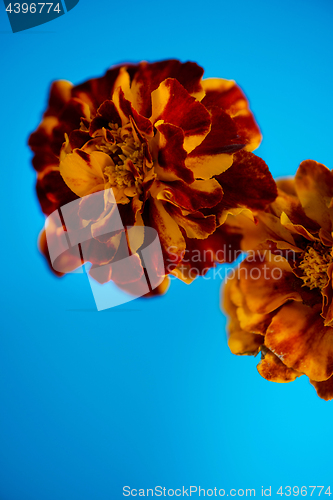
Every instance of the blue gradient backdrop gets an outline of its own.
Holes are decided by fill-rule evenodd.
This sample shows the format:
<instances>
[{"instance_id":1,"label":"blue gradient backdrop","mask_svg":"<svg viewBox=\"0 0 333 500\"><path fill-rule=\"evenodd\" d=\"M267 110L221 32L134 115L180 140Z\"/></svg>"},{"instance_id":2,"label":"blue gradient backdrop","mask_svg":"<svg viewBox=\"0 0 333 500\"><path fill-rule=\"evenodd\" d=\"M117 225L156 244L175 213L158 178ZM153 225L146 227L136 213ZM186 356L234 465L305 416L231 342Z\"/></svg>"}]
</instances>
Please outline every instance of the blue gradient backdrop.
<instances>
[{"instance_id":1,"label":"blue gradient backdrop","mask_svg":"<svg viewBox=\"0 0 333 500\"><path fill-rule=\"evenodd\" d=\"M155 60L172 57L196 61L205 68L205 77L234 78L246 92L265 137L259 152L275 176L294 174L300 161L310 157L333 167L332 149L333 7L329 0L255 0L190 2L186 0L114 2L81 0L71 13L33 30L12 34L4 8L0 4L1 80L1 230L0 437L0 500L96 500L122 499L122 487L145 488L161 485L170 488L195 485L205 488L258 488L272 486L272 493L282 485L332 485L331 461L332 453L333 405L320 400L304 377L289 385L278 385L264 381L256 371L257 359L231 356L226 343L225 320L219 308L220 280L198 280L190 287L174 281L167 295L150 301L142 299L97 313L86 276L70 275L58 280L51 274L37 250L36 241L44 220L34 193L35 174L30 165L31 155L26 145L28 135L39 123L51 81L60 77L78 83L87 78L100 75L112 64L124 61Z\"/></svg>"}]
</instances>

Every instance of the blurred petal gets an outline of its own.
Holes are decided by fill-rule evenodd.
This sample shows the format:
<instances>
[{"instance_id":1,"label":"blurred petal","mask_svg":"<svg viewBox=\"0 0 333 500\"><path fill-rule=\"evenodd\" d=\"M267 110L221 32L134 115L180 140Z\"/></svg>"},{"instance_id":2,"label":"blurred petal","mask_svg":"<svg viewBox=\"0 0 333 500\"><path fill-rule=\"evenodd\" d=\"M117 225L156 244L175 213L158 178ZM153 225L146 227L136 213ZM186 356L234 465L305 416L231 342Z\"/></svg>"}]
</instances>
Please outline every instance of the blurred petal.
<instances>
[{"instance_id":1,"label":"blurred petal","mask_svg":"<svg viewBox=\"0 0 333 500\"><path fill-rule=\"evenodd\" d=\"M310 379L317 381L323 381L328 379L333 373L333 328L324 326L322 317L320 315L320 307L311 308L299 302L292 302L285 305L274 317L267 331L265 338L265 345L282 360L285 365L309 376Z\"/></svg>"},{"instance_id":2,"label":"blurred petal","mask_svg":"<svg viewBox=\"0 0 333 500\"><path fill-rule=\"evenodd\" d=\"M333 377L328 378L330 379L321 382L317 382L312 380L310 380L311 383L315 388L319 397L327 401L333 399Z\"/></svg>"},{"instance_id":3,"label":"blurred petal","mask_svg":"<svg viewBox=\"0 0 333 500\"><path fill-rule=\"evenodd\" d=\"M50 115L57 116L66 103L70 100L71 96L71 92L73 85L69 82L65 80L59 80L53 82L50 89L50 94L48 103L48 107L47 111L44 116L48 116Z\"/></svg>"},{"instance_id":4,"label":"blurred petal","mask_svg":"<svg viewBox=\"0 0 333 500\"><path fill-rule=\"evenodd\" d=\"M301 375L300 373L284 365L282 361L270 351L266 347L261 348L262 358L260 362L257 367L258 371L263 378L270 381L281 383L286 383L291 382Z\"/></svg>"},{"instance_id":5,"label":"blurred petal","mask_svg":"<svg viewBox=\"0 0 333 500\"><path fill-rule=\"evenodd\" d=\"M268 251L261 253L254 253L243 262L239 267L240 288L245 297L246 304L251 311L261 314L266 314L273 311L290 300L302 301L302 297L296 287L301 288L302 282L296 278L288 262L282 256L275 256Z\"/></svg>"},{"instance_id":6,"label":"blurred petal","mask_svg":"<svg viewBox=\"0 0 333 500\"><path fill-rule=\"evenodd\" d=\"M38 198L43 212L47 216L62 206L78 198L76 194L68 187L61 176L58 168L51 168L39 175L37 179L36 189Z\"/></svg>"},{"instance_id":7,"label":"blurred petal","mask_svg":"<svg viewBox=\"0 0 333 500\"><path fill-rule=\"evenodd\" d=\"M237 280L235 279L228 279L223 289L223 310L229 315L228 332L229 337L228 342L228 346L233 354L242 355L256 355L264 341L264 336L245 331L241 327L237 315L237 307L234 302L235 298L235 292L237 295Z\"/></svg>"},{"instance_id":8,"label":"blurred petal","mask_svg":"<svg viewBox=\"0 0 333 500\"><path fill-rule=\"evenodd\" d=\"M296 191L306 215L318 223L322 227L328 231L332 231L332 223L333 209L331 206L331 202L333 194L333 174L328 168L321 164L311 160L307 160L302 162L296 174L295 181Z\"/></svg>"}]
</instances>

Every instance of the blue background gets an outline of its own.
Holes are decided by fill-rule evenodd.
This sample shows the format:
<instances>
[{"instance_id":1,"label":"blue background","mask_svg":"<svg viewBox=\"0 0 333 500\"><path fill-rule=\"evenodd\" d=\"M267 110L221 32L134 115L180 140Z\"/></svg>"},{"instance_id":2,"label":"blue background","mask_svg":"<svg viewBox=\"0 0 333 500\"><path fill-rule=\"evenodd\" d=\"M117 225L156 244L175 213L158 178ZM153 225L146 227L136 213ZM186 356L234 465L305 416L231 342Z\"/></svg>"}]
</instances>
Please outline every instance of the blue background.
<instances>
[{"instance_id":1,"label":"blue background","mask_svg":"<svg viewBox=\"0 0 333 500\"><path fill-rule=\"evenodd\" d=\"M196 61L205 68L205 77L234 78L246 92L265 137L258 153L267 162L274 176L294 174L300 161L309 157L333 167L332 150L333 9L330 0L273 1L255 0L191 2L187 0L115 2L81 0L73 10L62 17L33 30L12 35L5 11L0 5L1 79L1 233L0 440L0 500L91 500L122 499L122 487L145 488L161 485L170 488L194 485L206 488L256 488L259 497L262 485L276 491L280 485L332 485L332 404L319 399L305 377L287 385L268 383L256 371L257 359L232 356L227 347L224 318L219 308L220 279L198 280L190 286L174 281L166 296L152 300L140 299L103 312L97 312L86 276L69 275L61 279L54 278L37 250L36 241L44 219L34 193L35 174L30 164L31 155L26 145L28 134L38 126L52 79L64 78L76 83L101 74L112 64L124 61L155 60L171 57Z\"/></svg>"}]
</instances>

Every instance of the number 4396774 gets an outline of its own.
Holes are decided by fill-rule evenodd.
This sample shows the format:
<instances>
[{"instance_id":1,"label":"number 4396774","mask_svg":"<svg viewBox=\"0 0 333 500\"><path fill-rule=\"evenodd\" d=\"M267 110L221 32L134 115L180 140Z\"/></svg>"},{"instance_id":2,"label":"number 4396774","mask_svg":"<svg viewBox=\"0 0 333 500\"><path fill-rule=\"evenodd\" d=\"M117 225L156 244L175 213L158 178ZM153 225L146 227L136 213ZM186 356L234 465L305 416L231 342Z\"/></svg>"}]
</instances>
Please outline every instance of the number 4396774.
<instances>
[{"instance_id":1,"label":"number 4396774","mask_svg":"<svg viewBox=\"0 0 333 500\"><path fill-rule=\"evenodd\" d=\"M33 13L31 14L37 13L41 13L43 12L49 14L51 11L59 13L61 12L60 6L58 2L53 9L54 3L25 3L19 4L21 3L14 3L12 9L12 2L7 6L6 11L9 13Z\"/></svg>"},{"instance_id":2,"label":"number 4396774","mask_svg":"<svg viewBox=\"0 0 333 500\"><path fill-rule=\"evenodd\" d=\"M301 486L303 487L293 486L295 487L288 486L282 487L282 486L278 489L277 494L283 496L283 495L288 496L299 496L297 495L306 496L320 496L322 493L329 496L332 494L330 490L330 485L325 490L325 486Z\"/></svg>"}]
</instances>

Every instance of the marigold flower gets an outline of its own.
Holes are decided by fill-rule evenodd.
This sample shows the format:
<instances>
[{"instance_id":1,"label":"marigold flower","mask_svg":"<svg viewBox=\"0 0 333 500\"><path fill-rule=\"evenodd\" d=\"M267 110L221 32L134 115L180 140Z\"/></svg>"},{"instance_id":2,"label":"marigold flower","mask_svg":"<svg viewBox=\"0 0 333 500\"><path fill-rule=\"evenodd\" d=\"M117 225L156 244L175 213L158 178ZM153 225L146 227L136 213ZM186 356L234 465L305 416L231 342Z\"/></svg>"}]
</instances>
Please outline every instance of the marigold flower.
<instances>
[{"instance_id":1,"label":"marigold flower","mask_svg":"<svg viewBox=\"0 0 333 500\"><path fill-rule=\"evenodd\" d=\"M95 267L117 259L117 251L126 241L126 226L149 226L157 230L162 247L167 274L172 273L186 280L183 272L178 270L186 249L195 247L195 243L208 239L224 221L230 206L238 206L238 185L244 172L249 168L252 172L250 194L254 192L256 184L262 182L270 193L259 202L261 209L276 196L273 182L265 163L250 152L260 144L261 136L244 95L235 82L221 79L202 79L203 71L196 63L170 60L150 64L145 62L135 65L125 65L112 68L103 77L92 79L76 87L66 81L55 81L51 88L48 106L40 125L30 137L29 144L34 154L33 165L37 172L37 193L43 211L47 216L62 206L72 201L94 193L112 188L125 229L122 236L110 235L107 241L95 238L96 242L90 245L92 267L90 273L93 277ZM102 279L99 271L97 279L103 283L112 279L125 286L107 271ZM77 260L69 255L66 270L78 266ZM48 259L45 233L41 235L41 249ZM245 196L243 206L251 206L251 196ZM94 218L95 223L102 215L104 206ZM85 210L82 205L81 216L83 222ZM144 274L142 269L133 281ZM223 188L225 175L227 189Z\"/></svg>"},{"instance_id":2,"label":"marigold flower","mask_svg":"<svg viewBox=\"0 0 333 500\"><path fill-rule=\"evenodd\" d=\"M333 399L333 294L332 283L333 261L333 173L323 165L309 159L301 163L294 179L278 181L278 197L267 209L256 214L256 227L241 216L233 223L243 235L241 247L249 253L225 285L223 306L229 317L229 347L233 353L257 355L260 350L262 357L257 369L265 379L277 382L290 382L302 375L308 376L320 397L326 400Z\"/></svg>"}]
</instances>

